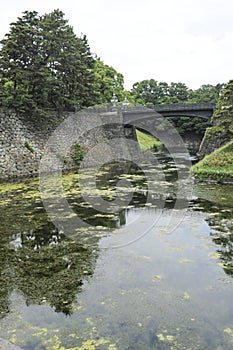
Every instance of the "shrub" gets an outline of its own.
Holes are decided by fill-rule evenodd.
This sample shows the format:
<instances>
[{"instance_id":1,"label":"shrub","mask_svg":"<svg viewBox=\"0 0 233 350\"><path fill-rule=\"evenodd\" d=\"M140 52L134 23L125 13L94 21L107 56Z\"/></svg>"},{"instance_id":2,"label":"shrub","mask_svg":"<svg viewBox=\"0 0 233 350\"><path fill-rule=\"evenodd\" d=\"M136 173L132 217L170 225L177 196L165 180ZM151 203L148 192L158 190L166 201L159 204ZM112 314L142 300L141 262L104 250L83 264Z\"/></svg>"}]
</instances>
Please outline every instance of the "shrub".
<instances>
[{"instance_id":1,"label":"shrub","mask_svg":"<svg viewBox=\"0 0 233 350\"><path fill-rule=\"evenodd\" d=\"M25 141L24 146L32 153L36 152L35 151L33 147L27 142L29 141Z\"/></svg>"},{"instance_id":2,"label":"shrub","mask_svg":"<svg viewBox=\"0 0 233 350\"><path fill-rule=\"evenodd\" d=\"M77 144L74 145L74 155L72 157L74 161L78 166L83 159L84 157L84 150L83 150L81 145L77 143Z\"/></svg>"}]
</instances>

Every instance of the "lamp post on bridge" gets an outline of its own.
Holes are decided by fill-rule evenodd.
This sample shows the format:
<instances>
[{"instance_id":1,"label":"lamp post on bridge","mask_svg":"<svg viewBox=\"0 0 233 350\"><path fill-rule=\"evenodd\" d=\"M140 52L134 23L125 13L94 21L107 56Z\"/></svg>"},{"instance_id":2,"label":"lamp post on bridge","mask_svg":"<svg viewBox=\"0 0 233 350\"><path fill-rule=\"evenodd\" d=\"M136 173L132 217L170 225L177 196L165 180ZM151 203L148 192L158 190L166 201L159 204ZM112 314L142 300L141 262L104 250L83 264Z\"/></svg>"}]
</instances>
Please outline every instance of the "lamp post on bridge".
<instances>
[{"instance_id":1,"label":"lamp post on bridge","mask_svg":"<svg viewBox=\"0 0 233 350\"><path fill-rule=\"evenodd\" d=\"M113 95L111 100L112 106L112 110L116 110L117 108L116 103L117 105L118 99L115 92L116 89L117 75L114 75L113 90Z\"/></svg>"},{"instance_id":2,"label":"lamp post on bridge","mask_svg":"<svg viewBox=\"0 0 233 350\"><path fill-rule=\"evenodd\" d=\"M113 94L111 99L112 109L113 111L117 110L117 107L118 99L116 95L116 89L117 75L114 75L113 90ZM127 105L128 107L129 103L126 96L125 95L124 100L122 103L122 108L120 108L124 111L128 110L127 109Z\"/></svg>"},{"instance_id":3,"label":"lamp post on bridge","mask_svg":"<svg viewBox=\"0 0 233 350\"><path fill-rule=\"evenodd\" d=\"M125 111L126 111L129 104L129 103L126 96L125 97L123 103L122 102L123 108L121 108Z\"/></svg>"},{"instance_id":4,"label":"lamp post on bridge","mask_svg":"<svg viewBox=\"0 0 233 350\"><path fill-rule=\"evenodd\" d=\"M118 101L117 97L114 91L113 96L111 100L112 106L112 110L116 110L117 109L117 105L116 105ZM122 108L120 108L124 111L126 111L129 104L128 99L127 101L127 97L125 97L123 102L122 103Z\"/></svg>"},{"instance_id":5,"label":"lamp post on bridge","mask_svg":"<svg viewBox=\"0 0 233 350\"><path fill-rule=\"evenodd\" d=\"M112 106L112 110L116 110L117 109L116 104L118 101L117 97L115 93L116 92L113 92L113 96L111 100Z\"/></svg>"}]
</instances>

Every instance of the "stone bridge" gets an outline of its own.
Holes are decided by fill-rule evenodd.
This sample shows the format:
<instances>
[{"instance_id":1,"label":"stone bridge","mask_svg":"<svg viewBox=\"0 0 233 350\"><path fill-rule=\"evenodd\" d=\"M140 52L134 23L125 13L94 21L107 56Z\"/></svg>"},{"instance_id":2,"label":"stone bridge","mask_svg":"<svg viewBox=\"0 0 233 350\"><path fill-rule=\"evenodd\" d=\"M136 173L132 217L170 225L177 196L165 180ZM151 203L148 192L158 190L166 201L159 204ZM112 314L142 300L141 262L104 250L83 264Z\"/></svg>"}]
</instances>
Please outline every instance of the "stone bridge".
<instances>
[{"instance_id":1,"label":"stone bridge","mask_svg":"<svg viewBox=\"0 0 233 350\"><path fill-rule=\"evenodd\" d=\"M208 120L212 117L215 109L215 105L208 103L199 103L195 104L179 104L159 105L155 105L154 109L143 107L137 106L139 107L131 107L123 111L123 120L124 124L129 124L134 122L138 120L151 119L158 117L159 115L165 117L183 117L181 116L189 117L193 117L191 118L197 117Z\"/></svg>"}]
</instances>

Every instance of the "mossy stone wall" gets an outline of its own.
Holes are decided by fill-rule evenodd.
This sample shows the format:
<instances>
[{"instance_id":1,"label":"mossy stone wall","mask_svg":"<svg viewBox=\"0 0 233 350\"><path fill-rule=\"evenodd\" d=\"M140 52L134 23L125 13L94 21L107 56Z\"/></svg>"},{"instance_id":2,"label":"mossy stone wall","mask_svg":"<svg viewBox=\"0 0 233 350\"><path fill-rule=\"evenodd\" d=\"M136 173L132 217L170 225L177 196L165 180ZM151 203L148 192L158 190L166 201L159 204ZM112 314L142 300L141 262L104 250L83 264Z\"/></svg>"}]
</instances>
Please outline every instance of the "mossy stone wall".
<instances>
[{"instance_id":1,"label":"mossy stone wall","mask_svg":"<svg viewBox=\"0 0 233 350\"><path fill-rule=\"evenodd\" d=\"M212 127L208 128L207 129L200 147L199 153L201 157L208 154L212 153L213 151L229 142L233 139L233 80L230 80L228 84L225 87L221 96L220 97L219 102L213 115L212 120Z\"/></svg>"}]
</instances>

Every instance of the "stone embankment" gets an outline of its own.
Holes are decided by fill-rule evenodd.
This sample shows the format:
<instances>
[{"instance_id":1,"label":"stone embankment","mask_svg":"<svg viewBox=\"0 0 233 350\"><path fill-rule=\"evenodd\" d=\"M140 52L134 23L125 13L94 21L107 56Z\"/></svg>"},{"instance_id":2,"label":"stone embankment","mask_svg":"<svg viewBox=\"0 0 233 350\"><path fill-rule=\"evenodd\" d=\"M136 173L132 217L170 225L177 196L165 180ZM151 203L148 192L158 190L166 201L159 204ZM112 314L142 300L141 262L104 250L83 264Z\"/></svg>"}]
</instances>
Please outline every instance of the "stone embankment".
<instances>
[{"instance_id":1,"label":"stone embankment","mask_svg":"<svg viewBox=\"0 0 233 350\"><path fill-rule=\"evenodd\" d=\"M74 113L67 113L59 116L52 114L46 118L30 119L30 117L22 117L12 113L6 114L0 113L0 180L5 180L14 178L38 176L39 172L41 159L46 153L50 152L50 159L47 166L53 170L52 160L59 159L62 164L62 170L68 170L77 168L77 164L73 159L74 145L77 143L81 145L83 151L90 154L86 162L86 166L95 166L102 163L116 160L118 155L125 154L126 158L130 158L126 150L124 139L131 139L136 140L136 134L133 129L124 127L122 120L122 114L116 112L88 110L87 111ZM137 150L133 142L133 149L129 152L134 155Z\"/></svg>"},{"instance_id":2,"label":"stone embankment","mask_svg":"<svg viewBox=\"0 0 233 350\"><path fill-rule=\"evenodd\" d=\"M0 113L0 175L1 179L12 178L26 176L30 177L36 175L38 172L38 165L43 154L44 146L52 131L56 124L60 123L61 117L51 122L46 121L37 121L33 123L25 118L20 117L15 114L6 114Z\"/></svg>"},{"instance_id":3,"label":"stone embankment","mask_svg":"<svg viewBox=\"0 0 233 350\"><path fill-rule=\"evenodd\" d=\"M212 126L206 130L205 135L200 147L200 156L202 157L209 154L213 152L224 145L233 140L233 80L230 80L223 91L222 95L220 96L218 104L216 109L211 120Z\"/></svg>"}]
</instances>

